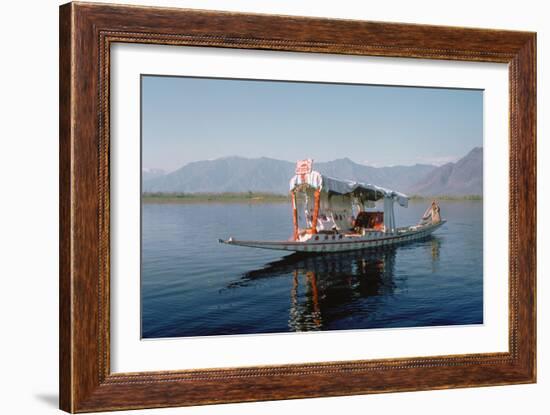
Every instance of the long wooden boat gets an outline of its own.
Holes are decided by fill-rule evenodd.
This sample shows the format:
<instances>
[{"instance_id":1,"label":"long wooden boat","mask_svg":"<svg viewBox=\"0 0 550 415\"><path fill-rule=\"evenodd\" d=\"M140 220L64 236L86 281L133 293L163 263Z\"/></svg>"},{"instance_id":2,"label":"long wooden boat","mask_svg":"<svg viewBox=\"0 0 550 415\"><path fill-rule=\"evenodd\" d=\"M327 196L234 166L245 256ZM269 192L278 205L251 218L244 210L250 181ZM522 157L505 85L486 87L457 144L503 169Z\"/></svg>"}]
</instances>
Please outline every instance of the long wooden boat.
<instances>
[{"instance_id":1,"label":"long wooden boat","mask_svg":"<svg viewBox=\"0 0 550 415\"><path fill-rule=\"evenodd\" d=\"M427 237L442 226L446 221L441 218L439 204L434 200L426 211L418 224L404 227L396 227L394 205L396 203L403 207L408 207L408 197L401 193L372 184L336 179L312 170L312 160L304 160L297 163L296 174L290 181L290 191L292 203L294 232L288 241L239 240L232 237L226 240L218 241L230 245L266 249L309 253L336 252L375 248L410 242ZM383 210L377 209L376 204L379 200L383 202Z\"/></svg>"}]
</instances>

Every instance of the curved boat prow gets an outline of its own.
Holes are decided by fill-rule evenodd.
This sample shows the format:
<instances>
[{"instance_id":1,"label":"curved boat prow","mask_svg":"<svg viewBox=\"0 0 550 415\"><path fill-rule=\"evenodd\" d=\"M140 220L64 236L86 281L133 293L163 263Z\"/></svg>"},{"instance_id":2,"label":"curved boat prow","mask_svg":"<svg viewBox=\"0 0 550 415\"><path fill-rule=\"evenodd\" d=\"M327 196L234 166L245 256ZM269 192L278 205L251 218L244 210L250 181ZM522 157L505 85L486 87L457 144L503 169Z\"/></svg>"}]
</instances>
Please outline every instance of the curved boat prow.
<instances>
[{"instance_id":1,"label":"curved boat prow","mask_svg":"<svg viewBox=\"0 0 550 415\"><path fill-rule=\"evenodd\" d=\"M295 242L287 241L263 241L241 240L237 240L231 237L228 240L218 239L219 243L230 245L257 248L264 249L277 250L296 251Z\"/></svg>"}]
</instances>

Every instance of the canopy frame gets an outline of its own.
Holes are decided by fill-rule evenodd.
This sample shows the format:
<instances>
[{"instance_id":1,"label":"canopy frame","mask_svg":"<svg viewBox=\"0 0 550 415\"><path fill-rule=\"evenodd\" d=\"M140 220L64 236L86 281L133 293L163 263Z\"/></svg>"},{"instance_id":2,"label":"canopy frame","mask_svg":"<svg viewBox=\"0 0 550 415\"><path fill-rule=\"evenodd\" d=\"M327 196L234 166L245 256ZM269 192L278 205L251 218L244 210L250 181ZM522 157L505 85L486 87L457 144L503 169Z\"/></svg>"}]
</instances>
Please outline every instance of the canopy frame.
<instances>
[{"instance_id":1,"label":"canopy frame","mask_svg":"<svg viewBox=\"0 0 550 415\"><path fill-rule=\"evenodd\" d=\"M329 194L329 200L331 195L339 195L348 196L360 202L360 207L363 211L366 202L375 202L383 199L384 223L384 228L386 233L395 233L396 229L396 225L394 209L394 203L397 201L401 206L408 207L408 197L401 193L375 185L351 181L345 181L325 176L315 171L311 171L308 173L297 174L290 180L290 189L293 212L293 237L295 241L299 240L300 233L299 222L297 193L303 192L307 195L307 190L314 189L314 197L313 214L309 225L303 230L308 234L318 234L318 221L320 209L321 193L323 192Z\"/></svg>"}]
</instances>

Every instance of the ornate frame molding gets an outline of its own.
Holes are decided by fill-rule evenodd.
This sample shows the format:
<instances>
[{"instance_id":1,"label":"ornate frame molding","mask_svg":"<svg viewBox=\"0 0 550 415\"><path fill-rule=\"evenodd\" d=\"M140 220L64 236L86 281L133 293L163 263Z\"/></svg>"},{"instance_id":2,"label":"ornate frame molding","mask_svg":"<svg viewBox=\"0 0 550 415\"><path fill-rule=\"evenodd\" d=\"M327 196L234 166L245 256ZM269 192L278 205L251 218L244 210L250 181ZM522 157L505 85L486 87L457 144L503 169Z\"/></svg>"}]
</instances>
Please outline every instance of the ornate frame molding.
<instances>
[{"instance_id":1,"label":"ornate frame molding","mask_svg":"<svg viewBox=\"0 0 550 415\"><path fill-rule=\"evenodd\" d=\"M70 3L60 7L60 408L70 412L79 412L324 396L535 382L536 374L535 293L536 249L536 35L532 33L339 20L80 3ZM111 373L109 324L110 278L109 89L110 45L115 42L273 50L508 63L510 76L510 237L509 352L415 358L296 364L291 365L136 373Z\"/></svg>"}]
</instances>

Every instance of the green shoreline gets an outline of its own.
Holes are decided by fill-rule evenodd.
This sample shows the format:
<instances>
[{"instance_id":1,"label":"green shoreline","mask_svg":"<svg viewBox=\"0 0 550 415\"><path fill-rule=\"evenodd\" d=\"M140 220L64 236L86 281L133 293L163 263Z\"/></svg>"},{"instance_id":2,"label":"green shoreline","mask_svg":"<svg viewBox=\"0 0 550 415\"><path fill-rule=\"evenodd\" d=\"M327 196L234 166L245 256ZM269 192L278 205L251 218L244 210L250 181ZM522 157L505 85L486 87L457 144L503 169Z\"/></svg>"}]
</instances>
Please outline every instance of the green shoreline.
<instances>
[{"instance_id":1,"label":"green shoreline","mask_svg":"<svg viewBox=\"0 0 550 415\"><path fill-rule=\"evenodd\" d=\"M266 203L289 203L291 198L287 195L257 192L250 192L238 193L227 192L223 193L142 193L142 203L245 203L249 204ZM422 196L414 195L409 197L411 201L420 200L431 200L435 199L445 201L462 201L466 200L473 201L482 201L483 197L478 195L456 196Z\"/></svg>"},{"instance_id":2,"label":"green shoreline","mask_svg":"<svg viewBox=\"0 0 550 415\"><path fill-rule=\"evenodd\" d=\"M142 193L142 201L145 203L251 203L285 203L290 202L289 196L277 194L256 192L236 193L226 192L224 193Z\"/></svg>"},{"instance_id":3,"label":"green shoreline","mask_svg":"<svg viewBox=\"0 0 550 415\"><path fill-rule=\"evenodd\" d=\"M448 195L428 196L413 195L409 196L409 200L428 200L451 201L482 201L484 196L479 195L475 195L453 196Z\"/></svg>"}]
</instances>

